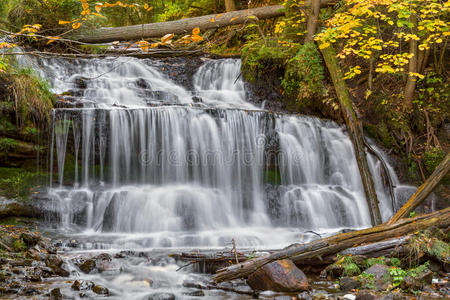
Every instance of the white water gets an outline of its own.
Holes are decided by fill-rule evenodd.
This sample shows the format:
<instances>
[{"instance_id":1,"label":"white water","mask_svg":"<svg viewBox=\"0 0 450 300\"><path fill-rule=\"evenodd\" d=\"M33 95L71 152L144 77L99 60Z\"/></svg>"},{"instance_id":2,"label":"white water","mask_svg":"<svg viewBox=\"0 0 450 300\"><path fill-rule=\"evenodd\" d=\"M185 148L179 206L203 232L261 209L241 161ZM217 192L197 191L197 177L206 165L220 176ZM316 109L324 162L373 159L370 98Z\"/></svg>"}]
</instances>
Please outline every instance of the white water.
<instances>
[{"instance_id":1,"label":"white water","mask_svg":"<svg viewBox=\"0 0 450 300\"><path fill-rule=\"evenodd\" d=\"M189 91L163 74L166 67L161 61L121 58L112 60L42 60L33 62L50 81L56 93L71 91L85 108L60 108L53 111L53 150L51 162L59 173L48 194L59 209L63 226L70 229L76 223L85 235L114 237L115 247L224 247L234 238L240 247L277 248L313 237L303 232L310 230L326 234L345 228L359 228L370 226L370 217L351 142L343 129L334 123L303 116L278 115L255 110L255 106L247 101L244 83L240 78L240 60L205 61L192 78L193 91ZM379 162L369 155L369 164L374 176L383 219L392 215L392 205L380 176ZM201 103L194 103L192 96L201 97Z\"/></svg>"}]
</instances>

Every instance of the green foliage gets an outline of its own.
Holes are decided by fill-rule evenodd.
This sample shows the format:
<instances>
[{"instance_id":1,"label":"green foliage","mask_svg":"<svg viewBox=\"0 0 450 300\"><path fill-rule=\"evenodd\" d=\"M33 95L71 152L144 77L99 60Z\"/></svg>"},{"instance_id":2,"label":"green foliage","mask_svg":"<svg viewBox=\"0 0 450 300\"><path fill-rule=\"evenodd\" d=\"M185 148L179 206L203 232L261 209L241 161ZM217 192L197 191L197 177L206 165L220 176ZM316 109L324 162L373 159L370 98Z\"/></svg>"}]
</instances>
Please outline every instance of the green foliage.
<instances>
[{"instance_id":1,"label":"green foliage","mask_svg":"<svg viewBox=\"0 0 450 300\"><path fill-rule=\"evenodd\" d=\"M386 265L386 261L384 257L379 257L377 258L370 258L365 261L365 264L366 268L370 268L372 266L376 264Z\"/></svg>"},{"instance_id":2,"label":"green foliage","mask_svg":"<svg viewBox=\"0 0 450 300\"><path fill-rule=\"evenodd\" d=\"M22 252L26 250L27 250L26 244L24 242L21 238L14 240L12 245L15 252Z\"/></svg>"},{"instance_id":3,"label":"green foliage","mask_svg":"<svg viewBox=\"0 0 450 300\"><path fill-rule=\"evenodd\" d=\"M444 150L440 148L436 147L432 147L432 148L424 153L423 159L426 169L427 170L430 175L434 170L445 157L446 154Z\"/></svg>"},{"instance_id":4,"label":"green foliage","mask_svg":"<svg viewBox=\"0 0 450 300\"><path fill-rule=\"evenodd\" d=\"M0 152L2 152L6 154L14 150L17 145L17 141L13 139L9 138L0 138Z\"/></svg>"},{"instance_id":5,"label":"green foliage","mask_svg":"<svg viewBox=\"0 0 450 300\"><path fill-rule=\"evenodd\" d=\"M355 276L360 274L361 272L361 271L357 264L353 263L346 263L348 264L344 264L344 268L343 275L346 276Z\"/></svg>"},{"instance_id":6,"label":"green foliage","mask_svg":"<svg viewBox=\"0 0 450 300\"><path fill-rule=\"evenodd\" d=\"M369 289L376 289L375 280L375 275L364 272L362 272L357 278L360 283L361 283L362 287L362 288Z\"/></svg>"},{"instance_id":7,"label":"green foliage","mask_svg":"<svg viewBox=\"0 0 450 300\"><path fill-rule=\"evenodd\" d=\"M393 286L397 287L397 285L398 287L407 275L407 272L400 268L394 267L389 270L389 274L392 280Z\"/></svg>"},{"instance_id":8,"label":"green foliage","mask_svg":"<svg viewBox=\"0 0 450 300\"><path fill-rule=\"evenodd\" d=\"M393 257L391 258L390 259L390 265L398 268L400 267L402 263L400 259Z\"/></svg>"},{"instance_id":9,"label":"green foliage","mask_svg":"<svg viewBox=\"0 0 450 300\"><path fill-rule=\"evenodd\" d=\"M296 55L288 61L286 70L282 81L282 85L289 96L295 99L300 103L311 101L315 97L321 97L324 93L324 86L323 82L324 78L324 67L323 67L320 55L314 43L308 43L301 46Z\"/></svg>"},{"instance_id":10,"label":"green foliage","mask_svg":"<svg viewBox=\"0 0 450 300\"><path fill-rule=\"evenodd\" d=\"M278 74L280 71L284 72L285 61L293 54L291 49L286 49L279 47L276 41L272 40L268 40L267 45L262 39L257 39L257 40L247 43L243 48L241 52L242 58L242 74L246 80L253 83L262 78L264 78L266 73L275 70Z\"/></svg>"},{"instance_id":11,"label":"green foliage","mask_svg":"<svg viewBox=\"0 0 450 300\"><path fill-rule=\"evenodd\" d=\"M409 213L409 217L412 218L416 216L418 214L414 211L413 211Z\"/></svg>"},{"instance_id":12,"label":"green foliage","mask_svg":"<svg viewBox=\"0 0 450 300\"><path fill-rule=\"evenodd\" d=\"M17 198L26 199L30 194L35 186L43 184L47 181L47 174L36 172L31 172L18 168L0 168L0 195L9 198Z\"/></svg>"}]
</instances>

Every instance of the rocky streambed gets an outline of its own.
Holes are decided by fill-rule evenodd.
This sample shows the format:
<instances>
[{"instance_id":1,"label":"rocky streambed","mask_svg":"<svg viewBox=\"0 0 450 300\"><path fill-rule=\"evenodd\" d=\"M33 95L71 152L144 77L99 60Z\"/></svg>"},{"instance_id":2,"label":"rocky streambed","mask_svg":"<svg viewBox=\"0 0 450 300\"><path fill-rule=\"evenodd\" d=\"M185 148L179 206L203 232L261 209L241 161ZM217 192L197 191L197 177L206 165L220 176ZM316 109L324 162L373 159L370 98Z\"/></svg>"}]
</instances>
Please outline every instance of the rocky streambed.
<instances>
[{"instance_id":1,"label":"rocky streambed","mask_svg":"<svg viewBox=\"0 0 450 300\"><path fill-rule=\"evenodd\" d=\"M337 257L335 262L324 269L321 273L309 272L304 273L289 261L279 261L265 266L247 279L218 284L212 283L210 275L198 271L212 271L199 260L195 263L183 261L181 253L187 249L158 249L125 250L114 249L103 240L72 235L60 232L28 219L15 218L0 226L0 299L68 299L91 298L128 299L255 299L411 299L441 299L450 297L448 253L448 244L434 237L429 238L428 243L438 244L431 254L424 252L416 267L407 269L403 261L396 258L370 258L359 256L349 256ZM236 253L249 259L258 255L264 255L264 252L254 252L250 255L240 252ZM225 261L220 264L233 264L233 260ZM444 256L435 255L439 249Z\"/></svg>"}]
</instances>

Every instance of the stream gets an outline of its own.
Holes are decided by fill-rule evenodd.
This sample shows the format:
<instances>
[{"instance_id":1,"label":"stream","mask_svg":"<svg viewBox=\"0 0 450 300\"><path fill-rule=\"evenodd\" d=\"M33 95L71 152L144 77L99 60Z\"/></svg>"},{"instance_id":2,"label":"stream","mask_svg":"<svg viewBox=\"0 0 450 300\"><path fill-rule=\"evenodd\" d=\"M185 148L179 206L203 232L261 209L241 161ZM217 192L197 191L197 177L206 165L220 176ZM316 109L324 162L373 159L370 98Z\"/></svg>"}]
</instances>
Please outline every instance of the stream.
<instances>
[{"instance_id":1,"label":"stream","mask_svg":"<svg viewBox=\"0 0 450 300\"><path fill-rule=\"evenodd\" d=\"M48 230L55 240L60 240L61 254L70 261L71 279L91 280L108 288L113 299L172 299L154 297L158 293L170 293L178 299L191 299L201 295L195 284L207 284L209 275L195 272L193 265L180 269L185 264L172 259L167 254L195 251L231 251L233 239L239 250L257 250L256 256L270 249L279 249L294 243L305 242L343 230L370 227L370 216L351 141L343 127L333 122L308 116L287 114L263 109L263 100L253 97L240 75L240 59L201 59L193 66L182 60L119 58L66 60L23 57L22 63L31 66L49 81L54 92L62 96L52 114L50 168L59 171L51 179L45 196L51 208ZM392 167L388 167L395 186L396 203L392 203L381 175L381 163L370 154L368 160L376 188L383 220L387 220L393 213L393 206L399 207L415 189L400 183ZM75 265L79 257L95 257L104 252L111 256L91 274L82 274ZM205 289L203 299L252 299L247 295ZM60 281L51 284L61 287L62 294L80 298L83 294L72 290L69 284ZM239 283L236 288L248 291L248 286ZM277 295L268 293L261 296L271 298Z\"/></svg>"}]
</instances>

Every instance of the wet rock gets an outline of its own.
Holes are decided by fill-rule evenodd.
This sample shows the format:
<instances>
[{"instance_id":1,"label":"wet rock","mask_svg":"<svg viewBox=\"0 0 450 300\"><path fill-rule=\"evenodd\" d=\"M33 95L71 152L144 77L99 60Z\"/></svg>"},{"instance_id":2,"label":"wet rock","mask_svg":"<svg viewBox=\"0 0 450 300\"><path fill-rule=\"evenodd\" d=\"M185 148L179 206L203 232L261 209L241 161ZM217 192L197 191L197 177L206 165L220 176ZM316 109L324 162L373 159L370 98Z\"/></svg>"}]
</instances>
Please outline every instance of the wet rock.
<instances>
[{"instance_id":1,"label":"wet rock","mask_svg":"<svg viewBox=\"0 0 450 300\"><path fill-rule=\"evenodd\" d=\"M304 291L308 289L308 281L306 275L298 268L295 265L291 260L280 260L279 261L273 262L262 267L248 277L247 284L255 290L270 290L280 292L289 292Z\"/></svg>"},{"instance_id":2,"label":"wet rock","mask_svg":"<svg viewBox=\"0 0 450 300\"><path fill-rule=\"evenodd\" d=\"M340 289L343 291L351 291L349 290L360 288L361 284L356 277L341 277L339 281Z\"/></svg>"},{"instance_id":3,"label":"wet rock","mask_svg":"<svg viewBox=\"0 0 450 300\"><path fill-rule=\"evenodd\" d=\"M374 275L374 283L377 290L385 290L388 286L390 282L389 269L389 267L385 265L380 264L376 264L364 271L368 274L370 274Z\"/></svg>"},{"instance_id":4,"label":"wet rock","mask_svg":"<svg viewBox=\"0 0 450 300\"><path fill-rule=\"evenodd\" d=\"M297 295L297 299L300 300L312 300L312 298L309 293L305 291L305 292L300 293L302 294Z\"/></svg>"},{"instance_id":5,"label":"wet rock","mask_svg":"<svg viewBox=\"0 0 450 300\"><path fill-rule=\"evenodd\" d=\"M184 281L182 285L183 287L192 288L200 289L204 289L204 287L200 284L193 282L188 281Z\"/></svg>"},{"instance_id":6,"label":"wet rock","mask_svg":"<svg viewBox=\"0 0 450 300\"><path fill-rule=\"evenodd\" d=\"M43 273L41 268L37 267L34 268L29 270L28 269L27 279L31 281L36 282L42 281L42 273Z\"/></svg>"},{"instance_id":7,"label":"wet rock","mask_svg":"<svg viewBox=\"0 0 450 300\"><path fill-rule=\"evenodd\" d=\"M380 298L375 292L366 290L362 290L357 293L356 296L355 300L376 300Z\"/></svg>"},{"instance_id":8,"label":"wet rock","mask_svg":"<svg viewBox=\"0 0 450 300\"><path fill-rule=\"evenodd\" d=\"M58 300L63 298L63 296L60 290L60 288L55 288L50 291L50 299L53 300Z\"/></svg>"},{"instance_id":9,"label":"wet rock","mask_svg":"<svg viewBox=\"0 0 450 300\"><path fill-rule=\"evenodd\" d=\"M407 275L404 279L401 284L401 288L404 290L409 290L414 291L423 289L426 286L431 284L432 282L433 276L433 272L427 268L425 268L419 272L408 272L411 273Z\"/></svg>"},{"instance_id":10,"label":"wet rock","mask_svg":"<svg viewBox=\"0 0 450 300\"><path fill-rule=\"evenodd\" d=\"M96 263L94 259L88 259L79 265L80 270L87 274L91 272L95 269L96 265Z\"/></svg>"},{"instance_id":11,"label":"wet rock","mask_svg":"<svg viewBox=\"0 0 450 300\"><path fill-rule=\"evenodd\" d=\"M24 232L22 232L20 236L24 242L27 246L28 247L32 247L36 245L41 239L41 238L38 234L26 231Z\"/></svg>"},{"instance_id":12,"label":"wet rock","mask_svg":"<svg viewBox=\"0 0 450 300\"><path fill-rule=\"evenodd\" d=\"M201 290L195 290L197 291L193 291L184 293L182 294L193 297L201 297L205 296L204 292Z\"/></svg>"},{"instance_id":13,"label":"wet rock","mask_svg":"<svg viewBox=\"0 0 450 300\"><path fill-rule=\"evenodd\" d=\"M32 266L33 260L29 259L17 259L15 260L10 260L9 263L11 266L16 267L23 267L27 266L28 267Z\"/></svg>"},{"instance_id":14,"label":"wet rock","mask_svg":"<svg viewBox=\"0 0 450 300\"><path fill-rule=\"evenodd\" d=\"M356 298L356 296L352 294L345 294L344 296L340 297L339 296L339 300L355 300Z\"/></svg>"},{"instance_id":15,"label":"wet rock","mask_svg":"<svg viewBox=\"0 0 450 300\"><path fill-rule=\"evenodd\" d=\"M63 262L62 258L58 255L52 254L48 254L45 260L45 265L50 268L52 269L56 269L60 267L63 263Z\"/></svg>"},{"instance_id":16,"label":"wet rock","mask_svg":"<svg viewBox=\"0 0 450 300\"><path fill-rule=\"evenodd\" d=\"M201 97L197 96L193 96L192 99L193 102L196 103L202 103L203 101Z\"/></svg>"},{"instance_id":17,"label":"wet rock","mask_svg":"<svg viewBox=\"0 0 450 300\"><path fill-rule=\"evenodd\" d=\"M70 274L70 270L67 264L63 263L61 266L53 269L54 274L64 277L68 277Z\"/></svg>"},{"instance_id":18,"label":"wet rock","mask_svg":"<svg viewBox=\"0 0 450 300\"><path fill-rule=\"evenodd\" d=\"M136 87L143 89L151 89L151 86L149 82L143 78L138 78L135 82Z\"/></svg>"},{"instance_id":19,"label":"wet rock","mask_svg":"<svg viewBox=\"0 0 450 300\"><path fill-rule=\"evenodd\" d=\"M74 290L79 291L83 291L92 290L92 289L95 285L95 283L91 281L81 280L75 280L71 287Z\"/></svg>"},{"instance_id":20,"label":"wet rock","mask_svg":"<svg viewBox=\"0 0 450 300\"><path fill-rule=\"evenodd\" d=\"M100 285L94 285L94 287L92 289L93 292L100 295L109 295L109 290L107 288Z\"/></svg>"},{"instance_id":21,"label":"wet rock","mask_svg":"<svg viewBox=\"0 0 450 300\"><path fill-rule=\"evenodd\" d=\"M167 293L162 292L158 293L154 293L149 295L144 299L147 300L175 300L176 298L174 294L170 293Z\"/></svg>"},{"instance_id":22,"label":"wet rock","mask_svg":"<svg viewBox=\"0 0 450 300\"><path fill-rule=\"evenodd\" d=\"M42 261L40 260L45 259L45 255L35 248L31 248L27 250L26 257L37 261Z\"/></svg>"},{"instance_id":23,"label":"wet rock","mask_svg":"<svg viewBox=\"0 0 450 300\"><path fill-rule=\"evenodd\" d=\"M35 287L33 286L25 286L20 290L20 294L25 295L37 295L41 293L42 292Z\"/></svg>"}]
</instances>

